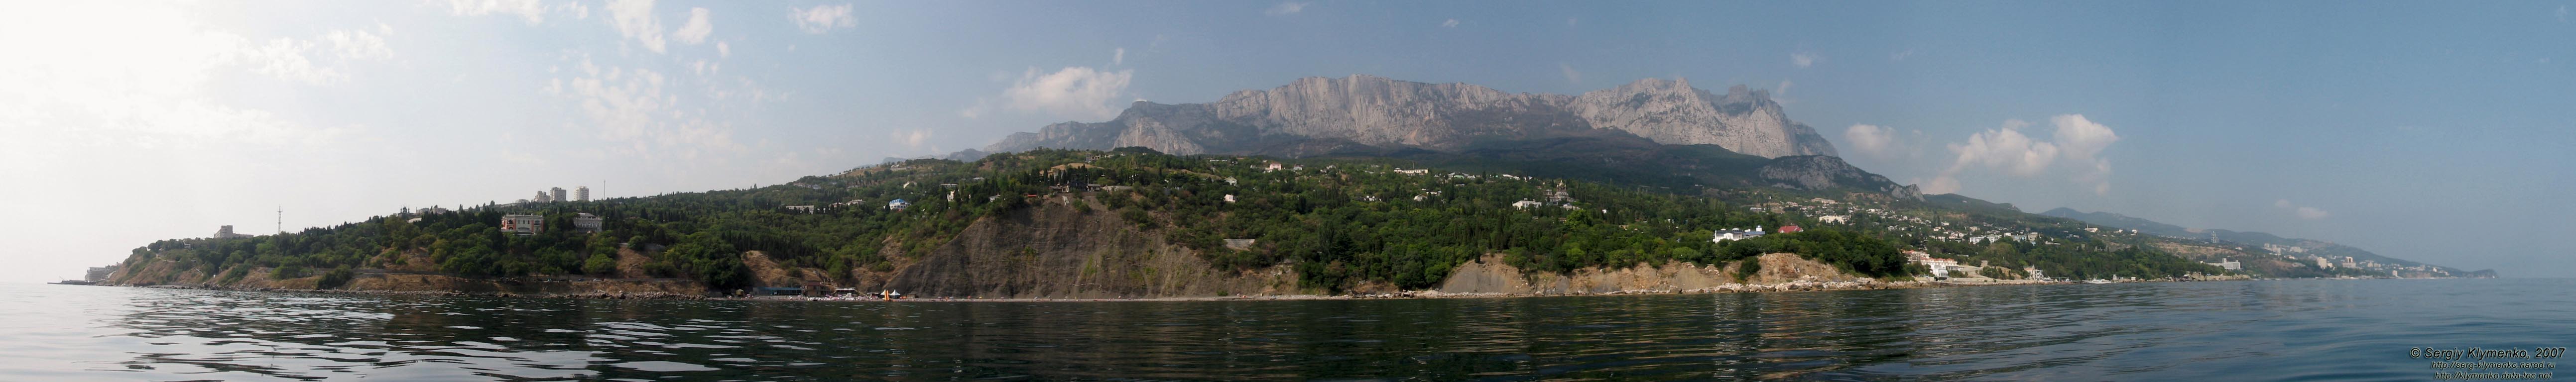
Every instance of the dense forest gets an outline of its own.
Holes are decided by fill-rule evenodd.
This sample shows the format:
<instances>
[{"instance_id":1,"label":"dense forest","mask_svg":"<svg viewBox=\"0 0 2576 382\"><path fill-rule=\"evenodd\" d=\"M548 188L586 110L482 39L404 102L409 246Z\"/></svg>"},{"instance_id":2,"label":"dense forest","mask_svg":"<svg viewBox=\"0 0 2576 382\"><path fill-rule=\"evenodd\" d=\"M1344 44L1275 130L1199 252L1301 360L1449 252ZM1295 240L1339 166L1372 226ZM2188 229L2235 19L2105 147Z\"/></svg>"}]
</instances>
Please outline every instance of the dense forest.
<instances>
[{"instance_id":1,"label":"dense forest","mask_svg":"<svg viewBox=\"0 0 2576 382\"><path fill-rule=\"evenodd\" d=\"M1764 253L1790 252L1871 277L1902 277L1923 271L1907 267L1899 250L1918 249L2013 267L2036 265L2058 276L2164 276L2217 270L2181 258L2096 237L2052 245L2010 242L1978 245L1924 239L1900 224L1851 224L1826 228L1798 214L1745 207L1785 190L1704 190L1690 195L1665 188L1525 177L1488 168L1477 174L1404 170L1413 164L1386 158L1313 159L1270 169L1275 160L1232 156L1176 156L1132 148L1109 151L1042 150L996 155L973 163L921 158L763 187L577 202L489 204L431 211L401 211L345 225L250 238L165 240L135 249L126 269L145 261L167 261L231 281L263 268L278 279L323 275L325 287L348 280L350 270L402 265L477 278L613 274L621 248L646 253L649 276L698 279L715 288L736 288L752 282L741 253L758 250L784 265L822 269L841 278L891 271L949 241L979 219L1010 214L1040 203L1070 203L1085 213L1115 214L1126 223L1194 250L1216 267L1245 270L1282 266L1294 269L1306 287L1333 292L1366 281L1423 289L1444 280L1452 267L1488 254L1499 254L1512 265L1543 272L1667 263L1726 264ZM1806 224L1812 231L1721 243L1710 242L1712 230ZM507 214L543 215L547 231L515 236L496 227ZM573 218L587 212L604 221L599 233L573 231ZM1090 193L1095 201L1049 198L1060 193ZM407 253L424 253L433 264L407 264ZM1255 244L1237 250L1224 245L1228 239L1250 239Z\"/></svg>"}]
</instances>

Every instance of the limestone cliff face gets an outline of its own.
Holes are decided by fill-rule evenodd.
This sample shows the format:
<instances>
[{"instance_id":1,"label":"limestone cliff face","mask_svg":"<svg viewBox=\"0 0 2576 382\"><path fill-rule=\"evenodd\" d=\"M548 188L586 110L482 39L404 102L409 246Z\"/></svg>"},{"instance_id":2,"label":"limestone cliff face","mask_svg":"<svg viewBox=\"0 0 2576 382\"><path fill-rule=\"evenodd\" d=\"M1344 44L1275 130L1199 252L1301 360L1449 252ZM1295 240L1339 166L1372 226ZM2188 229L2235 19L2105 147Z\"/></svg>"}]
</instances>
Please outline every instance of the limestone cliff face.
<instances>
[{"instance_id":1,"label":"limestone cliff face","mask_svg":"<svg viewBox=\"0 0 2576 382\"><path fill-rule=\"evenodd\" d=\"M1766 91L1749 91L1742 85L1731 87L1726 95L1718 96L1690 86L1686 81L1649 78L1615 88L1589 92L1575 98L1569 108L1594 126L1621 130L1665 144L1714 144L1735 152L1766 157L1806 155L1837 155L1831 145L1809 127L1789 120L1776 102L1769 99Z\"/></svg>"},{"instance_id":2,"label":"limestone cliff face","mask_svg":"<svg viewBox=\"0 0 2576 382\"><path fill-rule=\"evenodd\" d=\"M1112 121L1092 123L1068 122L1049 125L1036 132L1015 134L988 147L985 151L1006 152L1042 147L1088 149L1141 146L1172 154L1228 153L1245 154L1306 140L1334 140L1379 147L1411 147L1456 152L1481 139L1532 139L1585 134L1600 130L1623 132L1666 144L1714 144L1732 151L1768 157L1835 154L1830 144L1807 127L1789 120L1765 93L1737 87L1720 97L1677 80L1648 79L1616 88L1575 96L1505 92L1470 84L1431 84L1368 76L1337 78L1304 78L1273 89L1238 91L1210 104L1161 104L1138 102Z\"/></svg>"}]
</instances>

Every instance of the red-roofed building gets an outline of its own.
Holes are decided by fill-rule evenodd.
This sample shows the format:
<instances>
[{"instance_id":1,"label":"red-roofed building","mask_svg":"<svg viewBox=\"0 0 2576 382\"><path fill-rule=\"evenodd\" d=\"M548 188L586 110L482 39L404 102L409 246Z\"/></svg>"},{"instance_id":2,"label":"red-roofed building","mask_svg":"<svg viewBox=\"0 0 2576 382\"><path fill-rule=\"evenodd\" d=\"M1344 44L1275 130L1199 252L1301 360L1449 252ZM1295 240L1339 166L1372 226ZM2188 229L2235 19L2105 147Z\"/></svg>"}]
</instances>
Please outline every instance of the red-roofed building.
<instances>
[{"instance_id":1,"label":"red-roofed building","mask_svg":"<svg viewBox=\"0 0 2576 382\"><path fill-rule=\"evenodd\" d=\"M1796 225L1787 225L1785 226L1779 227L1778 232L1781 233L1791 233L1804 231L1801 227Z\"/></svg>"}]
</instances>

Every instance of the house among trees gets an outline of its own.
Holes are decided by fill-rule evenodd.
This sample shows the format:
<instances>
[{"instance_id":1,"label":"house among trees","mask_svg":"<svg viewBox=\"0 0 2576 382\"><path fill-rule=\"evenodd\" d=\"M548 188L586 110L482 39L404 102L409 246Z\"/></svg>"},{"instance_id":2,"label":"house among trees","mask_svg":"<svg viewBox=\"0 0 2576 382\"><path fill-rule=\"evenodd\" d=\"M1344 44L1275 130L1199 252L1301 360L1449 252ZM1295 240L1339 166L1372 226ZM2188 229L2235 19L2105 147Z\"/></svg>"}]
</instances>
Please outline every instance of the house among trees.
<instances>
[{"instance_id":1,"label":"house among trees","mask_svg":"<svg viewBox=\"0 0 2576 382\"><path fill-rule=\"evenodd\" d=\"M603 220L599 217L589 213L578 213L573 219L573 224L577 231L584 233L598 233L604 230Z\"/></svg>"},{"instance_id":2,"label":"house among trees","mask_svg":"<svg viewBox=\"0 0 2576 382\"><path fill-rule=\"evenodd\" d=\"M1519 209L1527 209L1537 207L1543 205L1542 203L1530 200L1522 200L1512 204L1513 207Z\"/></svg>"},{"instance_id":3,"label":"house among trees","mask_svg":"<svg viewBox=\"0 0 2576 382\"><path fill-rule=\"evenodd\" d=\"M895 199L887 203L887 209L891 210L900 211L908 208L912 204L905 199Z\"/></svg>"},{"instance_id":4,"label":"house among trees","mask_svg":"<svg viewBox=\"0 0 2576 382\"><path fill-rule=\"evenodd\" d=\"M1713 234L1712 242L1721 243L1727 241L1748 239L1763 236L1765 233L1760 226L1750 229L1736 229L1718 230Z\"/></svg>"},{"instance_id":5,"label":"house among trees","mask_svg":"<svg viewBox=\"0 0 2576 382\"><path fill-rule=\"evenodd\" d=\"M499 229L503 232L507 232L520 235L532 235L541 233L544 217L539 215L512 214L503 216L499 223Z\"/></svg>"}]
</instances>

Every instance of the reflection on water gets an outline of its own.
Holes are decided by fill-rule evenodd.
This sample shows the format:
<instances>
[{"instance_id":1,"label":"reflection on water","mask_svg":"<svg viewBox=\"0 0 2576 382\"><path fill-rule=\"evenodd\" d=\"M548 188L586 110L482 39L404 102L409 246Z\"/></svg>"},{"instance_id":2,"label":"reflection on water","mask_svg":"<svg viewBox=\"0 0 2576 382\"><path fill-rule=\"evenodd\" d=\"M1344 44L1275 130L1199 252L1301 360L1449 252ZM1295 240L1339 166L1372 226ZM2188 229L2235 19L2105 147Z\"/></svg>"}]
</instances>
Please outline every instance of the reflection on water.
<instances>
[{"instance_id":1,"label":"reflection on water","mask_svg":"<svg viewBox=\"0 0 2576 382\"><path fill-rule=\"evenodd\" d=\"M2432 371L2404 356L2407 346L2564 346L2576 328L2564 320L2527 320L2571 314L2570 280L2288 281L2032 286L1801 293L1348 301L1010 303L650 301L319 295L36 285L0 285L0 364L0 380L302 380L363 378L398 380L799 380L1020 378L1264 380L1408 378L1426 380L1641 379L1945 380L1960 379L2070 380L2290 380L2423 379ZM2534 338L2516 333L2560 333L2560 338ZM2469 291L2533 291L2513 295Z\"/></svg>"}]
</instances>

